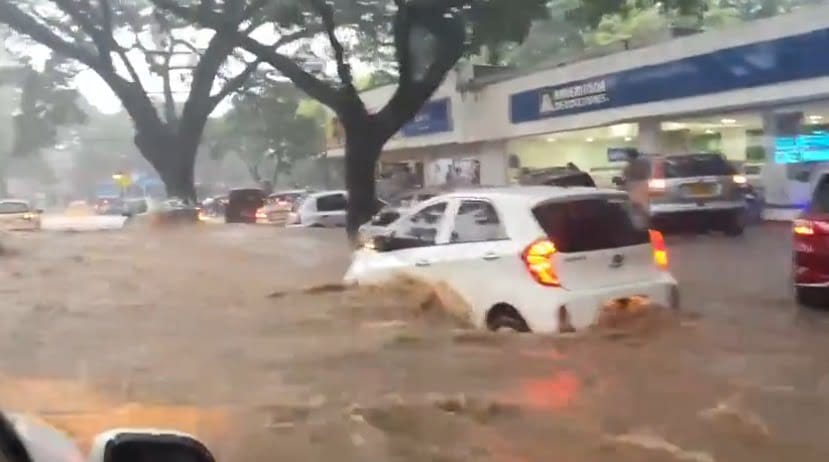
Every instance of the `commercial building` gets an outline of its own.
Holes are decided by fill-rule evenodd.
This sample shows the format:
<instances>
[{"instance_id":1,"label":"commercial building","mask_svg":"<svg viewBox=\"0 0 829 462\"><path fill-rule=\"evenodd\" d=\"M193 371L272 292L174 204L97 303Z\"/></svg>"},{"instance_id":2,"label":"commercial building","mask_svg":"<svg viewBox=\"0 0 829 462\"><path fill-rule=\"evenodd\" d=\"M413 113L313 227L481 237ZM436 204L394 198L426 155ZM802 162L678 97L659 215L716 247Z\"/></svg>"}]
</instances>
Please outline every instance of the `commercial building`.
<instances>
[{"instance_id":1,"label":"commercial building","mask_svg":"<svg viewBox=\"0 0 829 462\"><path fill-rule=\"evenodd\" d=\"M427 185L446 182L448 170L465 171L470 180L486 184L508 184L518 168L565 165L569 161L605 180L622 168L615 148L636 147L642 152L667 154L694 151L720 151L733 161L761 164L769 215L786 214L808 201L810 174L829 162L829 61L822 56L829 47L829 6L815 6L794 13L676 39L656 45L534 71L492 73L479 77L463 71L451 74L418 116L387 144L381 161L385 163L409 162ZM370 108L379 107L390 97L394 87L382 87L362 94ZM342 152L332 143L332 156Z\"/></svg>"}]
</instances>

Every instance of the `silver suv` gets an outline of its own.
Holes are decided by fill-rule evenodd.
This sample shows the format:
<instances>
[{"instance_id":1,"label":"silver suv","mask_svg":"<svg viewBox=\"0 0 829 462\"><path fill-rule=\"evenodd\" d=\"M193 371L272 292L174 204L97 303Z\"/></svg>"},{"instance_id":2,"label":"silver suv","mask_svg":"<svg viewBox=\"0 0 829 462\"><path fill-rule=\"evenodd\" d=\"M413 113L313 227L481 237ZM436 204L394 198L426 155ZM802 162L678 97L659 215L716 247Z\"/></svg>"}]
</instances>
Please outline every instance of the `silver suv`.
<instances>
[{"instance_id":1,"label":"silver suv","mask_svg":"<svg viewBox=\"0 0 829 462\"><path fill-rule=\"evenodd\" d=\"M651 168L651 176L649 181L650 203L650 213L653 221L658 227L671 223L702 226L708 229L717 229L734 236L742 234L746 219L746 201L744 196L745 176L739 174L734 168L720 153L693 153L667 156L648 156Z\"/></svg>"}]
</instances>

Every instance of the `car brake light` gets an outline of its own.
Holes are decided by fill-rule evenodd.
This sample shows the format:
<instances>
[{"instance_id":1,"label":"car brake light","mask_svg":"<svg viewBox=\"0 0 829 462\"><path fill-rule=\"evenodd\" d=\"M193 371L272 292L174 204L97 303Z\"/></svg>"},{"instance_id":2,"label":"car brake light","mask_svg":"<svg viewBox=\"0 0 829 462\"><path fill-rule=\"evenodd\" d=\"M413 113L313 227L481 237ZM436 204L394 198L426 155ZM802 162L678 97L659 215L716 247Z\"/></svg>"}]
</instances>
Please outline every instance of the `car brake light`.
<instances>
[{"instance_id":1,"label":"car brake light","mask_svg":"<svg viewBox=\"0 0 829 462\"><path fill-rule=\"evenodd\" d=\"M264 210L264 209L261 208L257 210L255 216L258 219L267 219L267 214Z\"/></svg>"},{"instance_id":2,"label":"car brake light","mask_svg":"<svg viewBox=\"0 0 829 462\"><path fill-rule=\"evenodd\" d=\"M651 191L664 191L666 188L666 180L661 178L653 178L648 181L648 186Z\"/></svg>"},{"instance_id":3,"label":"car brake light","mask_svg":"<svg viewBox=\"0 0 829 462\"><path fill-rule=\"evenodd\" d=\"M803 236L815 234L815 230L813 222L809 220L798 219L793 222L793 232L794 234Z\"/></svg>"},{"instance_id":4,"label":"car brake light","mask_svg":"<svg viewBox=\"0 0 829 462\"><path fill-rule=\"evenodd\" d=\"M654 230L649 230L649 235L653 250L653 259L657 267L663 270L668 270L669 262L668 254L663 235L661 232Z\"/></svg>"},{"instance_id":5,"label":"car brake light","mask_svg":"<svg viewBox=\"0 0 829 462\"><path fill-rule=\"evenodd\" d=\"M522 253L522 259L532 277L540 284L545 286L560 287L560 282L555 270L552 258L557 251L553 242L548 239L540 239L530 244Z\"/></svg>"}]
</instances>

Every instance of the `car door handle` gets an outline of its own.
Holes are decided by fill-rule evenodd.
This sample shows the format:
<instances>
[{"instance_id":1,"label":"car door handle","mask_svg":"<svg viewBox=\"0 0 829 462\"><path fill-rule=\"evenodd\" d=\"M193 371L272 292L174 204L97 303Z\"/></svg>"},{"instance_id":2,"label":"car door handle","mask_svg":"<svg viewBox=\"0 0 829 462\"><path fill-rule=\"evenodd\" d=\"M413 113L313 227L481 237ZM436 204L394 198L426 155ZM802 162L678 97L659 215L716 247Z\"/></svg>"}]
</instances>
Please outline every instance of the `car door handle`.
<instances>
[{"instance_id":1,"label":"car door handle","mask_svg":"<svg viewBox=\"0 0 829 462\"><path fill-rule=\"evenodd\" d=\"M432 265L430 264L432 263L427 260L424 259L420 259L415 262L415 265L419 267L424 267Z\"/></svg>"},{"instance_id":2,"label":"car door handle","mask_svg":"<svg viewBox=\"0 0 829 462\"><path fill-rule=\"evenodd\" d=\"M497 254L493 252L488 252L484 254L482 258L485 260L489 261L496 260L500 258L500 255Z\"/></svg>"}]
</instances>

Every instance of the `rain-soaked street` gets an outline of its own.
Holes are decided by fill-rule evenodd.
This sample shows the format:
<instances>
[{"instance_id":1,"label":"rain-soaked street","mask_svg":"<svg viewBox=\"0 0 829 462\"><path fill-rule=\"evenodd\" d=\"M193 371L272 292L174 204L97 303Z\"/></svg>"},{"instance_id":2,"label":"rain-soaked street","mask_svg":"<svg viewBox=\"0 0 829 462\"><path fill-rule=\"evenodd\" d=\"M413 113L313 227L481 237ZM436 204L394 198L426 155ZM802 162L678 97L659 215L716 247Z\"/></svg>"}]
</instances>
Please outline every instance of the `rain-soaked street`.
<instances>
[{"instance_id":1,"label":"rain-soaked street","mask_svg":"<svg viewBox=\"0 0 829 462\"><path fill-rule=\"evenodd\" d=\"M102 233L38 233L3 236L6 254L0 257L0 406L37 414L86 443L90 435L107 427L130 425L178 427L204 436L220 460L361 461L730 461L827 461L829 450L829 312L797 308L788 289L789 233L787 226L752 228L743 238L675 236L669 239L673 269L682 287L683 313L679 316L653 316L621 330L601 330L565 338L485 333L462 328L448 316L428 289L406 281L383 289L344 289L336 285L348 262L343 231L205 225L197 229L165 230L132 229Z\"/></svg>"}]
</instances>

